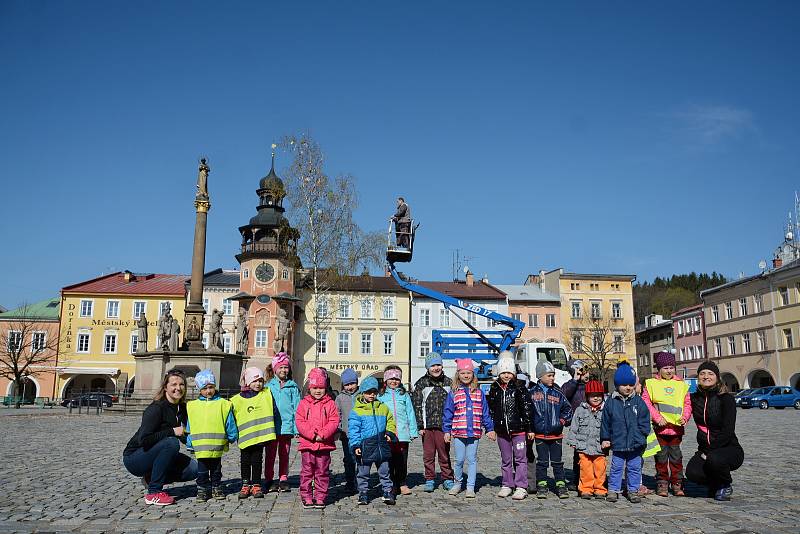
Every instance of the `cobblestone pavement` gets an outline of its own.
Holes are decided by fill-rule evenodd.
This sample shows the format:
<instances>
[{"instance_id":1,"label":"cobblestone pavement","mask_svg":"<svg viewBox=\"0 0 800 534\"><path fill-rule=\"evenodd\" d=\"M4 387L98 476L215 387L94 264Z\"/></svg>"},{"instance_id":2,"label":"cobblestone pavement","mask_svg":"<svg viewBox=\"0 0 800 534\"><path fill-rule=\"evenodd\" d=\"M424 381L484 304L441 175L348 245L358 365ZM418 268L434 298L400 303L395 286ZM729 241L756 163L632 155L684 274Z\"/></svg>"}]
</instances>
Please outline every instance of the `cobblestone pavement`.
<instances>
[{"instance_id":1,"label":"cobblestone pavement","mask_svg":"<svg viewBox=\"0 0 800 534\"><path fill-rule=\"evenodd\" d=\"M448 496L441 488L429 495L421 492L422 475L421 448L418 441L411 446L410 470L414 495L399 498L396 507L384 506L377 497L369 506L356 507L355 497L344 495L340 451L334 452L331 504L323 511L301 509L297 493L299 457L293 453L291 467L292 493L269 494L263 499L238 501L238 451L234 448L224 459L223 474L228 500L196 504L194 483L172 486L169 492L180 499L173 507L144 506L142 486L121 465L121 450L138 425L138 417L30 413L14 417L0 417L0 532L89 532L112 531L139 532L253 532L272 531L297 533L414 532L524 532L543 531L588 532L800 532L800 478L797 459L800 412L793 410L739 411L738 434L747 454L744 466L734 474L734 501L722 504L706 498L703 489L689 485L689 499L647 497L642 503L586 501L577 498L540 500L529 498L519 503L494 497L499 485L499 454L496 444L485 440L479 446L478 496L473 500ZM686 457L694 453L694 427L690 429L683 448ZM645 480L653 486L653 460L647 461Z\"/></svg>"}]
</instances>

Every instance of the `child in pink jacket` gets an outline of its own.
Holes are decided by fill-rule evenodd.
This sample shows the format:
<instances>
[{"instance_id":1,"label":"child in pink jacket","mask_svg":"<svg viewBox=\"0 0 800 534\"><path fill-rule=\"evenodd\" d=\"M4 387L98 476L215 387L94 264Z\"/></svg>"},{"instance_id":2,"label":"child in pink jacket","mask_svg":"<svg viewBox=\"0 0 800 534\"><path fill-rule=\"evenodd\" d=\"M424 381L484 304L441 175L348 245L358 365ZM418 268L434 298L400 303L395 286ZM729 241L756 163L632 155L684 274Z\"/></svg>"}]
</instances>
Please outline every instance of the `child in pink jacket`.
<instances>
[{"instance_id":1,"label":"child in pink jacket","mask_svg":"<svg viewBox=\"0 0 800 534\"><path fill-rule=\"evenodd\" d=\"M327 393L327 374L322 368L315 368L310 371L308 379L309 393L299 403L295 420L300 439L298 449L301 453L300 496L304 508L324 508L329 486L329 469L331 461L330 452L336 448L334 440L340 420L337 408L334 401Z\"/></svg>"}]
</instances>

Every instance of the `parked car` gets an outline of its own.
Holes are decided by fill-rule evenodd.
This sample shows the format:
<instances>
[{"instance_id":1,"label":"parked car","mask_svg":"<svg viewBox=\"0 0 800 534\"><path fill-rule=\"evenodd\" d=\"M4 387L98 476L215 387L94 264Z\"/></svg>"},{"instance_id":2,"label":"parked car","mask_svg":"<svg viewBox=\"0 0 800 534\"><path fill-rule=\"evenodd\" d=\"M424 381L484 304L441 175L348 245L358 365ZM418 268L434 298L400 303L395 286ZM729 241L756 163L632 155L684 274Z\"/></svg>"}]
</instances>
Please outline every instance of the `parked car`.
<instances>
[{"instance_id":1,"label":"parked car","mask_svg":"<svg viewBox=\"0 0 800 534\"><path fill-rule=\"evenodd\" d=\"M749 389L744 389L737 392L734 395L736 406L740 406L741 399L746 396L750 395L757 388L747 388Z\"/></svg>"},{"instance_id":2,"label":"parked car","mask_svg":"<svg viewBox=\"0 0 800 534\"><path fill-rule=\"evenodd\" d=\"M742 398L740 405L743 407L753 407L757 406L762 409L767 409L771 407L782 409L788 407L793 407L800 410L800 391L794 388L786 386L777 386L773 387L761 388L747 396Z\"/></svg>"},{"instance_id":3,"label":"parked car","mask_svg":"<svg viewBox=\"0 0 800 534\"><path fill-rule=\"evenodd\" d=\"M64 399L60 404L65 407L92 406L97 406L99 401L102 407L111 407L116 399L113 395L102 393L90 393L77 396L70 399Z\"/></svg>"}]
</instances>

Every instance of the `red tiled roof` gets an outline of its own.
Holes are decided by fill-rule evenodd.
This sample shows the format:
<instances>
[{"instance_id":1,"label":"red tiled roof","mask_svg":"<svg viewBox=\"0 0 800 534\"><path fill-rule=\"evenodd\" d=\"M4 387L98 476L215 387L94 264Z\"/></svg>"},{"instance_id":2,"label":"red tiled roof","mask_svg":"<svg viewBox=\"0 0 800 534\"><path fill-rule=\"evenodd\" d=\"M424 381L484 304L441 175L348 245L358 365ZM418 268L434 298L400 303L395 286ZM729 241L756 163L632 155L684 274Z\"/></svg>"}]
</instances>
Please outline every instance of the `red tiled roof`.
<instances>
[{"instance_id":1,"label":"red tiled roof","mask_svg":"<svg viewBox=\"0 0 800 534\"><path fill-rule=\"evenodd\" d=\"M169 295L184 296L186 291L184 283L188 275L180 274L132 274L130 281L125 280L126 272L118 272L62 288L62 293L100 294Z\"/></svg>"},{"instance_id":2,"label":"red tiled roof","mask_svg":"<svg viewBox=\"0 0 800 534\"><path fill-rule=\"evenodd\" d=\"M475 281L473 286L469 286L464 282L448 282L426 281L419 281L418 284L453 297L478 300L501 300L505 301L507 295L497 289L480 281Z\"/></svg>"},{"instance_id":3,"label":"red tiled roof","mask_svg":"<svg viewBox=\"0 0 800 534\"><path fill-rule=\"evenodd\" d=\"M703 308L703 304L702 303L698 303L698 304L693 305L680 309L675 312L671 314L671 317L675 317L679 315L681 315L688 312L695 311Z\"/></svg>"}]
</instances>

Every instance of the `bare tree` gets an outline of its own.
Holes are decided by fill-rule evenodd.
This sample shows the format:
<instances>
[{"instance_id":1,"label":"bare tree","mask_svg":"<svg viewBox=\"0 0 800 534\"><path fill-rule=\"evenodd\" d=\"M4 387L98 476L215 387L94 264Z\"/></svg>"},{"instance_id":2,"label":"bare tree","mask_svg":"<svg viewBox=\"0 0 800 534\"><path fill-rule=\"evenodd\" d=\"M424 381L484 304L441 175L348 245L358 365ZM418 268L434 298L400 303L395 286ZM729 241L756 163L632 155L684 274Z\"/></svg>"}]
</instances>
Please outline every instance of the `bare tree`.
<instances>
[{"instance_id":1,"label":"bare tree","mask_svg":"<svg viewBox=\"0 0 800 534\"><path fill-rule=\"evenodd\" d=\"M313 305L306 310L306 317L315 324L315 341L325 326L349 302L340 295L331 295L332 290L346 288L346 278L369 273L369 269L382 265L384 241L379 232L366 232L354 221L354 211L359 207L354 176L347 174L331 178L324 171L324 154L318 142L306 133L283 137L280 146L292 155L291 164L285 173L290 220L298 231L297 255L307 274L306 284L313 294ZM319 343L315 342L315 366L319 364Z\"/></svg>"},{"instance_id":2,"label":"bare tree","mask_svg":"<svg viewBox=\"0 0 800 534\"><path fill-rule=\"evenodd\" d=\"M581 318L573 321L572 326L564 331L564 342L569 347L576 357L584 361L597 375L599 380L604 383L609 376L613 376L613 371L621 357L624 357L624 347L632 341L630 328L619 320L591 316L583 314Z\"/></svg>"},{"instance_id":3,"label":"bare tree","mask_svg":"<svg viewBox=\"0 0 800 534\"><path fill-rule=\"evenodd\" d=\"M18 308L14 319L2 322L5 335L0 342L0 376L6 378L14 383L16 387L16 407L19 408L23 400L19 392L23 390L24 384L29 377L36 376L51 372L58 350L59 343L58 334L58 325L50 322L45 322L33 315L31 307L26 303Z\"/></svg>"}]
</instances>

